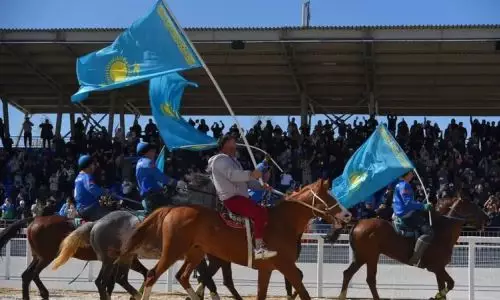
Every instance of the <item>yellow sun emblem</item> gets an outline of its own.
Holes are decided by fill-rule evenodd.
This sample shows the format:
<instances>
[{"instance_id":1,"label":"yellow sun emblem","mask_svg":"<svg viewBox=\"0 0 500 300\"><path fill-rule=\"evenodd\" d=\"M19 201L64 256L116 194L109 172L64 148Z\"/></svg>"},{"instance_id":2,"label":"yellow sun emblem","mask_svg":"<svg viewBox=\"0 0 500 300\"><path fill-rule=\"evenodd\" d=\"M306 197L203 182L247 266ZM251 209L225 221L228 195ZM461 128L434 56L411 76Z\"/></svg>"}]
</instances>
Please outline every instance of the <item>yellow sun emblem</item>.
<instances>
[{"instance_id":1,"label":"yellow sun emblem","mask_svg":"<svg viewBox=\"0 0 500 300\"><path fill-rule=\"evenodd\" d=\"M113 83L120 82L126 79L129 74L130 71L129 64L126 58L122 56L119 56L114 58L107 64L106 71L106 79L108 83Z\"/></svg>"},{"instance_id":2,"label":"yellow sun emblem","mask_svg":"<svg viewBox=\"0 0 500 300\"><path fill-rule=\"evenodd\" d=\"M166 115L167 115L177 119L180 117L177 111L176 111L172 108L170 104L166 103L163 103L161 106L161 110L165 116Z\"/></svg>"},{"instance_id":3,"label":"yellow sun emblem","mask_svg":"<svg viewBox=\"0 0 500 300\"><path fill-rule=\"evenodd\" d=\"M355 190L359 188L361 184L362 183L363 183L368 176L367 172L356 172L352 174L349 177L350 191Z\"/></svg>"}]
</instances>

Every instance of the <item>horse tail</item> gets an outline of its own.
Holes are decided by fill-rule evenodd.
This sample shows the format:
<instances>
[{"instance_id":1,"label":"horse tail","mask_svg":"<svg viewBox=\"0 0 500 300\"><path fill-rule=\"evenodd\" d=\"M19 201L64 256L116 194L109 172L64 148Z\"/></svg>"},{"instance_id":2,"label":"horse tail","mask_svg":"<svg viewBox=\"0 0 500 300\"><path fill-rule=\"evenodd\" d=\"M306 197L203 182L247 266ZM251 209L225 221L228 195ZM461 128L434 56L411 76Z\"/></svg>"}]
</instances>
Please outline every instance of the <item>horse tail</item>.
<instances>
[{"instance_id":1,"label":"horse tail","mask_svg":"<svg viewBox=\"0 0 500 300\"><path fill-rule=\"evenodd\" d=\"M53 268L51 269L55 270L66 263L70 258L74 256L78 249L82 248L89 247L90 243L90 233L95 223L93 222L87 222L75 230L66 237L61 243L58 256L55 258Z\"/></svg>"},{"instance_id":2,"label":"horse tail","mask_svg":"<svg viewBox=\"0 0 500 300\"><path fill-rule=\"evenodd\" d=\"M0 249L1 249L13 238L18 234L19 230L20 230L25 227L28 223L30 223L34 220L34 216L29 218L24 218L26 219L19 220L13 223L8 227L0 232Z\"/></svg>"},{"instance_id":3,"label":"horse tail","mask_svg":"<svg viewBox=\"0 0 500 300\"><path fill-rule=\"evenodd\" d=\"M161 228L164 219L170 210L170 209L163 208L156 210L141 223L137 225L129 239L124 243L122 247L120 256L115 260L115 263L123 263L127 262L136 250L140 247L144 240L148 236L147 233L148 231L155 232L161 232Z\"/></svg>"}]
</instances>

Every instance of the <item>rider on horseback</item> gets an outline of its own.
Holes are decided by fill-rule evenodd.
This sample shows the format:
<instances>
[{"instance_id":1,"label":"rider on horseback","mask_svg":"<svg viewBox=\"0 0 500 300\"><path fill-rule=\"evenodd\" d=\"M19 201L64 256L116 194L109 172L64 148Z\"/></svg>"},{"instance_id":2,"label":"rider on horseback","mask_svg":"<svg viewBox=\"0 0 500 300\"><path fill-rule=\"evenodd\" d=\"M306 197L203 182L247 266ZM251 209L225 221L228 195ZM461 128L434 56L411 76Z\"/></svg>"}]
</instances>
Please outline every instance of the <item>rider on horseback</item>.
<instances>
[{"instance_id":1,"label":"rider on horseback","mask_svg":"<svg viewBox=\"0 0 500 300\"><path fill-rule=\"evenodd\" d=\"M266 249L263 239L264 235L264 230L268 220L268 214L267 209L257 204L249 198L248 190L249 186L254 190L262 189L261 185L255 180L262 177L262 172L258 170L250 171L243 170L241 165L236 158L236 141L234 136L226 135L219 140L218 146L220 153L210 158L208 164L208 171L212 174L212 178L220 200L222 201L225 208L234 213L251 219L254 223L255 247L254 251L255 259L266 259L275 256L277 252ZM264 188L270 190L271 188L266 183Z\"/></svg>"},{"instance_id":2,"label":"rider on horseback","mask_svg":"<svg viewBox=\"0 0 500 300\"><path fill-rule=\"evenodd\" d=\"M137 145L137 154L141 157L137 163L136 168L136 177L141 197L144 199L143 204L146 214L149 214L159 207L171 205L171 198L180 182L163 174L156 166L154 160L156 155L156 151L155 147L148 143L142 142ZM164 192L164 188L159 183L165 185L167 189L167 193Z\"/></svg>"},{"instance_id":3,"label":"rider on horseback","mask_svg":"<svg viewBox=\"0 0 500 300\"><path fill-rule=\"evenodd\" d=\"M78 161L78 165L80 172L75 180L74 196L78 213L85 221L95 221L101 218L107 214L110 210L100 205L99 199L105 195L105 191L94 182L93 175L95 168L92 158L88 155L82 155Z\"/></svg>"},{"instance_id":4,"label":"rider on horseback","mask_svg":"<svg viewBox=\"0 0 500 300\"><path fill-rule=\"evenodd\" d=\"M427 203L423 204L414 200L414 194L410 183L414 176L413 172L411 171L401 177L401 179L396 185L393 197L393 207L396 218L396 224L402 224L406 227L415 232L415 237L418 238L416 242L413 254L409 261L409 265L420 266L420 260L431 241L433 236L433 232L432 229L427 222L424 216L422 216L421 211L430 211L433 207L431 203Z\"/></svg>"}]
</instances>

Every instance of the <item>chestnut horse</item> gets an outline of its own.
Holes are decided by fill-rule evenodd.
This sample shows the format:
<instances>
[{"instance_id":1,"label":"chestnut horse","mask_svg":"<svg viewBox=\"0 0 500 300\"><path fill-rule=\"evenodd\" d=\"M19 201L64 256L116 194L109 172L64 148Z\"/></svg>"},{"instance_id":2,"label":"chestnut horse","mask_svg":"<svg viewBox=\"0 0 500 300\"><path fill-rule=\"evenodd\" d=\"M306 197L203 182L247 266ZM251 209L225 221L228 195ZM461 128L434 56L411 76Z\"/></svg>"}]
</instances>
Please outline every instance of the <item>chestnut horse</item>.
<instances>
[{"instance_id":1,"label":"chestnut horse","mask_svg":"<svg viewBox=\"0 0 500 300\"><path fill-rule=\"evenodd\" d=\"M184 258L184 263L177 274L180 283L187 292L192 300L200 299L189 284L189 277L193 270L202 260L206 253L213 255L227 261L247 266L247 238L244 229L235 229L227 226L218 213L204 207L194 205L190 206L160 208L154 212L142 223L136 228L124 247L119 260L123 262L132 260L138 253L155 249L161 249L161 256L154 268L149 271L145 284L143 299L149 299L153 285L163 273L177 261ZM254 261L253 268L258 270L258 299L265 299L272 271L278 269L292 285L302 299L311 299L303 284L299 271L296 266L297 250L296 244L299 237L303 233L307 223L314 215L319 214L331 223L336 217L348 222L351 216L328 192L329 186L328 180L320 180L284 197L284 201L269 210L269 218L264 237L270 249L276 250L278 254L271 259Z\"/></svg>"},{"instance_id":2,"label":"chestnut horse","mask_svg":"<svg viewBox=\"0 0 500 300\"><path fill-rule=\"evenodd\" d=\"M376 287L376 280L377 266L380 254L383 254L402 263L407 264L411 256L415 239L404 237L397 233L390 222L379 219L366 219L358 222L350 232L350 243L354 256L354 260L344 272L343 284L339 299L345 300L347 295L347 289L350 281L356 272L365 264L367 265L367 276L366 281L375 300L380 299ZM438 207L439 212L448 212L445 216L432 212L434 236L433 241L422 257L422 267L435 274L439 291L434 299L446 299L446 293L454 288L454 281L446 271L445 266L451 261L452 251L460 235L463 225L467 222L475 223L478 229L483 227L488 219L487 215L479 206L467 199L457 197L450 200L445 200Z\"/></svg>"},{"instance_id":3,"label":"chestnut horse","mask_svg":"<svg viewBox=\"0 0 500 300\"><path fill-rule=\"evenodd\" d=\"M22 288L23 300L27 300L30 298L29 291L30 281L34 281L39 290L40 295L42 299L49 299L49 292L40 279L39 275L54 259L58 254L60 243L76 228L72 220L61 216L40 216L33 218L29 218L17 221L4 230L0 232L0 249L4 247L8 241L16 236L19 230L23 228L29 223L26 234L33 257L31 262L22 275ZM75 258L86 261L92 261L97 260L96 254L88 244L87 246L79 248L73 256ZM131 266L132 269L141 274L146 278L147 270L137 259L134 259ZM114 274L116 274L117 281L120 285L124 284L124 280L127 281L128 269L125 274L119 272ZM114 281L107 285L108 294L111 294L114 287Z\"/></svg>"}]
</instances>

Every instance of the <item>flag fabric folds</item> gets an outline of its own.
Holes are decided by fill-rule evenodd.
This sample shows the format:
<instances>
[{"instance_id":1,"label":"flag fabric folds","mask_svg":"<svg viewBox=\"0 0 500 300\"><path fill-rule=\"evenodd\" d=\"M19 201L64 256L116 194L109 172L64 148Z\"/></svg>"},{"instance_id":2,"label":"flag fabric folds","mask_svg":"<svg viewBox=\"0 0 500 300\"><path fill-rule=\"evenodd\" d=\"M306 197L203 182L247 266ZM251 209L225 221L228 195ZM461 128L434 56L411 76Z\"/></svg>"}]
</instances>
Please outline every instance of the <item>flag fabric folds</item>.
<instances>
[{"instance_id":1,"label":"flag fabric folds","mask_svg":"<svg viewBox=\"0 0 500 300\"><path fill-rule=\"evenodd\" d=\"M79 102L85 100L90 92L111 90L139 83L164 74L200 67L201 63L191 46L174 20L162 0L159 0L148 15L134 22L129 28L119 35L112 45L79 58L76 63L77 75L80 86L79 91L72 96L72 102Z\"/></svg>"},{"instance_id":2,"label":"flag fabric folds","mask_svg":"<svg viewBox=\"0 0 500 300\"><path fill-rule=\"evenodd\" d=\"M330 192L344 207L350 208L359 203L363 202L369 197L392 182L398 177L414 169L414 167L412 163L384 125L380 125L357 151L354 153L345 166L343 174L334 180Z\"/></svg>"},{"instance_id":3,"label":"flag fabric folds","mask_svg":"<svg viewBox=\"0 0 500 300\"><path fill-rule=\"evenodd\" d=\"M170 73L150 80L149 93L152 114L154 118L161 136L166 145L170 149L184 149L198 151L216 147L216 140L193 127L187 121L183 119L179 112L183 93L186 86L197 86L196 84L186 81L182 76L177 73Z\"/></svg>"}]
</instances>

